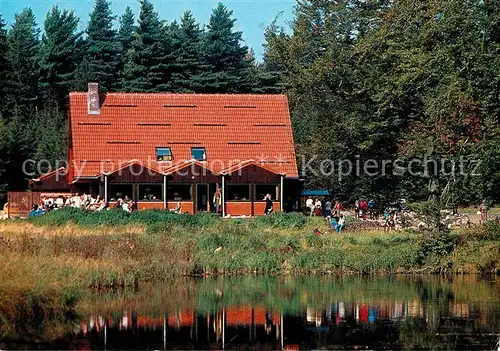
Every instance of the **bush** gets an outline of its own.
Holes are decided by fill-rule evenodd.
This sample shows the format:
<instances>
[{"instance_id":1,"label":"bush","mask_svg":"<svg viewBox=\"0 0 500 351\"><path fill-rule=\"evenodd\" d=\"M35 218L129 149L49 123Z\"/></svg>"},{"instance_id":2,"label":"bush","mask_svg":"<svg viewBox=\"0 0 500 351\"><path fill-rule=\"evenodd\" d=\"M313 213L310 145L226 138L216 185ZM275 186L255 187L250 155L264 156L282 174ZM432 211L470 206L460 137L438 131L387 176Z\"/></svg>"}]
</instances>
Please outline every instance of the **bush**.
<instances>
[{"instance_id":1,"label":"bush","mask_svg":"<svg viewBox=\"0 0 500 351\"><path fill-rule=\"evenodd\" d=\"M289 213L277 212L267 216L258 217L258 218L254 220L255 225L264 227L285 228L302 228L307 222L307 217L301 213Z\"/></svg>"},{"instance_id":2,"label":"bush","mask_svg":"<svg viewBox=\"0 0 500 351\"><path fill-rule=\"evenodd\" d=\"M98 212L87 211L69 207L54 211L39 217L35 217L28 219L32 222L41 225L56 226L60 226L71 223L86 227L109 226L119 226L131 224L137 224L154 225L154 231L159 231L163 228L165 228L172 224L176 224L188 227L201 227L215 224L217 220L217 216L210 214L199 214L193 215L183 214L179 215L167 211L157 210L139 211L131 213L126 212L120 209Z\"/></svg>"},{"instance_id":3,"label":"bush","mask_svg":"<svg viewBox=\"0 0 500 351\"><path fill-rule=\"evenodd\" d=\"M458 243L459 237L449 232L431 232L424 235L420 241L419 250L419 255L422 259L421 262L424 262L427 258L432 257L440 258L445 256L451 253L454 249Z\"/></svg>"}]
</instances>

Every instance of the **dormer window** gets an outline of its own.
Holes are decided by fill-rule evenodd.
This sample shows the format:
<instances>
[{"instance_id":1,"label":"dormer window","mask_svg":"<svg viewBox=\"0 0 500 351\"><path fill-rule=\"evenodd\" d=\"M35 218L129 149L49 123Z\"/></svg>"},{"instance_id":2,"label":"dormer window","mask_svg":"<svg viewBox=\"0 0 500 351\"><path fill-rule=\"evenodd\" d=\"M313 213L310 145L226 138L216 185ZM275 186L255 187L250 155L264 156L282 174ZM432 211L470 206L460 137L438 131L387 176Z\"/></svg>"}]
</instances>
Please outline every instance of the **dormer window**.
<instances>
[{"instance_id":1,"label":"dormer window","mask_svg":"<svg viewBox=\"0 0 500 351\"><path fill-rule=\"evenodd\" d=\"M206 153L205 148L201 148L197 147L198 148L193 148L191 149L191 153L192 159L196 160L197 161L206 161Z\"/></svg>"},{"instance_id":2,"label":"dormer window","mask_svg":"<svg viewBox=\"0 0 500 351\"><path fill-rule=\"evenodd\" d=\"M168 161L172 161L173 158L172 157L171 149L168 147L158 147L160 148L156 148L156 160L159 162Z\"/></svg>"}]
</instances>

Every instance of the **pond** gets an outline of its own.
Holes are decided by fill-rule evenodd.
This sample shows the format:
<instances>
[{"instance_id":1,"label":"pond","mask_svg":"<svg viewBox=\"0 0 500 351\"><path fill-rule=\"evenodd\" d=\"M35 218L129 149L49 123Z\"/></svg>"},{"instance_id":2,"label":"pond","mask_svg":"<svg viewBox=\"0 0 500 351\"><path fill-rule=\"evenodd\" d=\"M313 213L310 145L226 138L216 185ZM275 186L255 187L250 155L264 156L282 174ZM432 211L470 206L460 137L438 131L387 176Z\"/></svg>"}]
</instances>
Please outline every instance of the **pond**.
<instances>
[{"instance_id":1,"label":"pond","mask_svg":"<svg viewBox=\"0 0 500 351\"><path fill-rule=\"evenodd\" d=\"M296 350L301 349L393 349L496 350L500 334L500 280L496 277L460 276L441 277L427 276L336 277L324 276L301 277L258 277L195 279L182 279L155 286L149 286L134 292L102 293L90 295L78 305L77 314L71 322L60 326L49 323L48 329L29 343L0 337L0 349L52 348L65 349L272 349Z\"/></svg>"}]
</instances>

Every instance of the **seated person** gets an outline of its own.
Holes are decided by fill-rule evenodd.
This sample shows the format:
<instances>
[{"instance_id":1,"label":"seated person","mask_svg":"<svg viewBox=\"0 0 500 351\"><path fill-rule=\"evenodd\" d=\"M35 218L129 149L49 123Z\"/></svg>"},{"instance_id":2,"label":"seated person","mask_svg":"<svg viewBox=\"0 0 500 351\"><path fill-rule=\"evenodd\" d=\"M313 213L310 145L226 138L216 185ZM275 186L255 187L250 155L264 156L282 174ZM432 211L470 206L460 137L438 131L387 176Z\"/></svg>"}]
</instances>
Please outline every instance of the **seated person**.
<instances>
[{"instance_id":1,"label":"seated person","mask_svg":"<svg viewBox=\"0 0 500 351\"><path fill-rule=\"evenodd\" d=\"M338 233L342 232L342 231L345 227L345 218L341 213L340 215L336 229L336 230Z\"/></svg>"},{"instance_id":2,"label":"seated person","mask_svg":"<svg viewBox=\"0 0 500 351\"><path fill-rule=\"evenodd\" d=\"M182 203L178 202L175 208L170 210L170 212L178 214L180 214L182 210L181 204Z\"/></svg>"},{"instance_id":3,"label":"seated person","mask_svg":"<svg viewBox=\"0 0 500 351\"><path fill-rule=\"evenodd\" d=\"M330 221L330 228L333 230L337 230L337 226L338 224L337 220L335 216L333 216Z\"/></svg>"}]
</instances>

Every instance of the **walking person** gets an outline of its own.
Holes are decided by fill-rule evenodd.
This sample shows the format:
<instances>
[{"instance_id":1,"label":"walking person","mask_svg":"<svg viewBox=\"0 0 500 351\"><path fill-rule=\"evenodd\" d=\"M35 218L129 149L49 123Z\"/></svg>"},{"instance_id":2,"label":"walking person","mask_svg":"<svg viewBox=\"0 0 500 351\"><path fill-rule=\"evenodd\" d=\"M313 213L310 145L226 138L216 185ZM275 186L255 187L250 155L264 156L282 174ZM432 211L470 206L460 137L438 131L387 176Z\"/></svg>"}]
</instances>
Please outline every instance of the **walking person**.
<instances>
[{"instance_id":1,"label":"walking person","mask_svg":"<svg viewBox=\"0 0 500 351\"><path fill-rule=\"evenodd\" d=\"M329 218L331 217L332 205L331 201L328 198L325 202L324 207L324 217L328 219Z\"/></svg>"},{"instance_id":2,"label":"walking person","mask_svg":"<svg viewBox=\"0 0 500 351\"><path fill-rule=\"evenodd\" d=\"M481 216L481 222L484 222L488 220L488 204L486 199L484 200L483 200L481 204L479 209Z\"/></svg>"},{"instance_id":3,"label":"walking person","mask_svg":"<svg viewBox=\"0 0 500 351\"><path fill-rule=\"evenodd\" d=\"M265 203L265 212L264 210L265 215L270 215L273 211L273 203L271 199L271 195L269 194L267 194L264 199Z\"/></svg>"}]
</instances>

